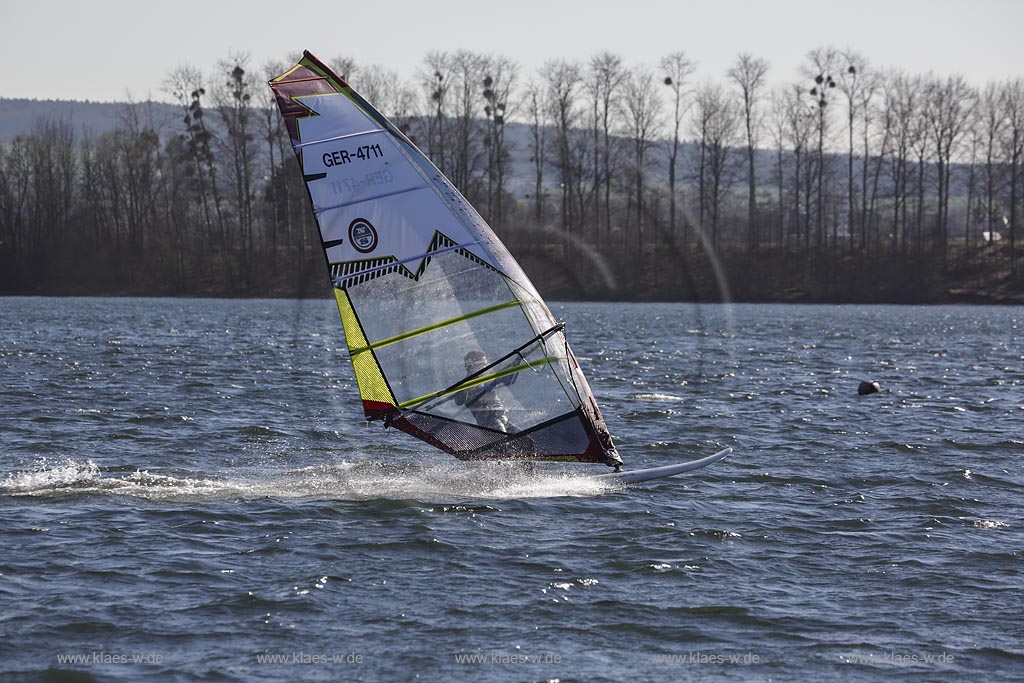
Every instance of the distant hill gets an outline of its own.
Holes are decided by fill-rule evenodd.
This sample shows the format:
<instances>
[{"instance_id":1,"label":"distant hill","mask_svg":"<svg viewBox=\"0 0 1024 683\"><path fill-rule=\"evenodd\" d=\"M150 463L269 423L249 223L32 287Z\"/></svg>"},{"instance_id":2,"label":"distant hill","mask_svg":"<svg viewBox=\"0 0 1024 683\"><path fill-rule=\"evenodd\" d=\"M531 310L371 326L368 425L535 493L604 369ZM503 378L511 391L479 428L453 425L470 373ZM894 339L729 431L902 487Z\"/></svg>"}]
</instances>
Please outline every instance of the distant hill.
<instances>
[{"instance_id":1,"label":"distant hill","mask_svg":"<svg viewBox=\"0 0 1024 683\"><path fill-rule=\"evenodd\" d=\"M18 135L31 132L39 119L47 118L72 123L77 136L87 131L92 134L98 134L115 129L126 113L129 105L122 103L78 101L14 99L0 98L0 142L10 141ZM154 125L158 128L165 128L181 117L180 107L166 103L147 102L137 105L145 111L147 116L152 116Z\"/></svg>"}]
</instances>

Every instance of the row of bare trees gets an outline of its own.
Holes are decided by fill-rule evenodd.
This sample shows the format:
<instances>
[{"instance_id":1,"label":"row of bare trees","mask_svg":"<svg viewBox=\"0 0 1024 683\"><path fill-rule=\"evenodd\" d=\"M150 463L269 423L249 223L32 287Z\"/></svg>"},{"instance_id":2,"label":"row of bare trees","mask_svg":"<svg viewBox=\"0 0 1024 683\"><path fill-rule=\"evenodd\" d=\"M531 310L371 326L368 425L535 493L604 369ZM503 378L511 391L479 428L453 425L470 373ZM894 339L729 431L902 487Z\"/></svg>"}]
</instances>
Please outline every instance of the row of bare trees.
<instances>
[{"instance_id":1,"label":"row of bare trees","mask_svg":"<svg viewBox=\"0 0 1024 683\"><path fill-rule=\"evenodd\" d=\"M951 267L947 258L1001 240L988 267L1014 271L1024 188L1024 78L973 86L958 76L914 75L873 67L858 52L821 48L810 52L796 80L772 86L769 62L744 52L718 80L697 80L698 66L685 52L670 53L655 66L628 66L620 56L604 51L585 61L553 60L529 75L510 59L466 51L428 53L414 81L405 82L384 67L334 59L334 68L410 136L469 198L517 255L543 252L571 270L581 253L594 254L640 297L664 283L652 270L671 271L695 255L735 264L729 277L740 283L764 266L766 273L801 271L803 293L813 295L838 258L864 269L877 259L927 259L940 273ZM5 291L61 288L48 283L78 282L96 291L295 293L294 263L314 264L317 247L306 198L285 132L264 80L284 70L287 60L253 69L244 55L231 55L210 74L182 65L167 76L162 89L177 102L177 115L168 122L152 103L129 104L115 129L97 135L76 133L72 122L41 119L34 130L0 147L0 283ZM303 274L300 290L316 280Z\"/></svg>"}]
</instances>

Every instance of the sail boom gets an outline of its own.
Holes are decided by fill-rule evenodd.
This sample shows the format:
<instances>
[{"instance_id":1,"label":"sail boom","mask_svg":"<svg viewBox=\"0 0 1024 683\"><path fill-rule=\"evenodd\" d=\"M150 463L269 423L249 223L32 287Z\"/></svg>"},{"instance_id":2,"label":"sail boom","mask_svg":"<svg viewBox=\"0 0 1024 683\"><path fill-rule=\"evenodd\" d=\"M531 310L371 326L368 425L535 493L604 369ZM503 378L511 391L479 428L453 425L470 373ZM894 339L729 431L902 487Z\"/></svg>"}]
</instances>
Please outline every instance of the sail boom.
<instances>
[{"instance_id":1,"label":"sail boom","mask_svg":"<svg viewBox=\"0 0 1024 683\"><path fill-rule=\"evenodd\" d=\"M553 363L556 359L546 359L533 364L524 363L465 382L451 389L416 398L400 404L398 408L407 409L416 407L436 398L444 398L473 387L505 378L526 370L534 370L541 365Z\"/></svg>"}]
</instances>

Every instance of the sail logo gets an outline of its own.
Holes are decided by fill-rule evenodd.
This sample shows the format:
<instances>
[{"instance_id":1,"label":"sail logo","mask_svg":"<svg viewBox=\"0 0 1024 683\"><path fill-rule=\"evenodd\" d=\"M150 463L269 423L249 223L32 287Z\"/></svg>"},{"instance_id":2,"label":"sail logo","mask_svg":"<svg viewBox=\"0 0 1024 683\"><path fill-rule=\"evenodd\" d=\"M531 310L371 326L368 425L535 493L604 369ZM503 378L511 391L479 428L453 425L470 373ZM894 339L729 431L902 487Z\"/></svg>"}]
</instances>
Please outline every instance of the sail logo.
<instances>
[{"instance_id":1,"label":"sail logo","mask_svg":"<svg viewBox=\"0 0 1024 683\"><path fill-rule=\"evenodd\" d=\"M351 243L356 250L364 254L372 252L376 248L378 241L378 236L376 231L372 224L367 220L363 218L357 218L351 222L348 232Z\"/></svg>"}]
</instances>

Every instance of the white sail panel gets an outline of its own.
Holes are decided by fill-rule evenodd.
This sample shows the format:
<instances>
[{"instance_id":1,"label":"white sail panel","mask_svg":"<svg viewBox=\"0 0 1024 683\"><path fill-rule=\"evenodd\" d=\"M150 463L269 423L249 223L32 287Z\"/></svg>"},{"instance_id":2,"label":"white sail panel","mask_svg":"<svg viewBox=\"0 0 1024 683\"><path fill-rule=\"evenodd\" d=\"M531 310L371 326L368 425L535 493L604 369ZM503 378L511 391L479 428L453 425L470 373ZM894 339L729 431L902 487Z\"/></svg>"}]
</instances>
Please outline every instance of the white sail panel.
<instances>
[{"instance_id":1,"label":"white sail panel","mask_svg":"<svg viewBox=\"0 0 1024 683\"><path fill-rule=\"evenodd\" d=\"M392 257L414 272L435 249L430 249L438 231L454 244L446 244L444 248L457 245L470 251L479 258L493 264L490 256L461 222L457 220L430 186L323 211L318 217L323 240L327 245L327 258L330 263L361 261L376 257ZM331 174L321 180L311 181L309 185L323 185L335 181Z\"/></svg>"},{"instance_id":2,"label":"white sail panel","mask_svg":"<svg viewBox=\"0 0 1024 683\"><path fill-rule=\"evenodd\" d=\"M313 115L302 119L301 127L304 138L295 148L300 151L309 141L322 141L352 134L383 129L382 123L376 120L350 98L337 91L328 91L292 97L292 101L310 110L306 113Z\"/></svg>"},{"instance_id":3,"label":"white sail panel","mask_svg":"<svg viewBox=\"0 0 1024 683\"><path fill-rule=\"evenodd\" d=\"M326 174L330 176L329 182L310 183L309 190L315 214L334 208L396 194L416 188L427 187L427 183L417 168L408 162L396 146L393 136L381 131L346 136L312 144L301 149L302 169L307 178Z\"/></svg>"}]
</instances>

